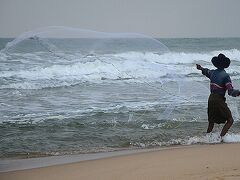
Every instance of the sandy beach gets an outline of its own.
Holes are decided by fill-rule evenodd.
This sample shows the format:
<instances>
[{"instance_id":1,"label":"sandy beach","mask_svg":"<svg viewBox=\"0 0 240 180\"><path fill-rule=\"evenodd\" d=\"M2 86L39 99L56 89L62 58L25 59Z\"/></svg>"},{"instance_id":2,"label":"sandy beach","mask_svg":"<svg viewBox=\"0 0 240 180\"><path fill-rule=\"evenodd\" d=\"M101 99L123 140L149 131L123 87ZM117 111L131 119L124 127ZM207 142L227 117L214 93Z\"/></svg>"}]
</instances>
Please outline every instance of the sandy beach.
<instances>
[{"instance_id":1,"label":"sandy beach","mask_svg":"<svg viewBox=\"0 0 240 180\"><path fill-rule=\"evenodd\" d=\"M231 179L240 179L240 157L238 154L240 151L240 144L217 144L213 145L199 145L195 146L170 148L147 152L143 152L106 158L78 162L53 166L31 169L6 172L0 173L0 180L40 180L44 179L55 180L77 179L90 180L124 180L129 179L134 180L149 179L153 180L166 179Z\"/></svg>"}]
</instances>

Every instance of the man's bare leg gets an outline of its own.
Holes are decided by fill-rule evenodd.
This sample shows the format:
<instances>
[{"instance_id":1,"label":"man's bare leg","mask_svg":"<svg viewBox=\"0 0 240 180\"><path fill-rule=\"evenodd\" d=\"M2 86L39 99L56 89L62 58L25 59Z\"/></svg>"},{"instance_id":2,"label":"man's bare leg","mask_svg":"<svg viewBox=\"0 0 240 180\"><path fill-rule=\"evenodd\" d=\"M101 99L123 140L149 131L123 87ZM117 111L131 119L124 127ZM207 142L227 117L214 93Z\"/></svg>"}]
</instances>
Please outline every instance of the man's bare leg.
<instances>
[{"instance_id":1,"label":"man's bare leg","mask_svg":"<svg viewBox=\"0 0 240 180\"><path fill-rule=\"evenodd\" d=\"M210 122L209 121L207 132L208 133L212 132L214 125L214 123Z\"/></svg>"},{"instance_id":2,"label":"man's bare leg","mask_svg":"<svg viewBox=\"0 0 240 180\"><path fill-rule=\"evenodd\" d=\"M227 133L229 129L232 125L233 123L233 119L231 118L229 119L228 119L226 124L224 126L221 132L220 136L222 137Z\"/></svg>"}]
</instances>

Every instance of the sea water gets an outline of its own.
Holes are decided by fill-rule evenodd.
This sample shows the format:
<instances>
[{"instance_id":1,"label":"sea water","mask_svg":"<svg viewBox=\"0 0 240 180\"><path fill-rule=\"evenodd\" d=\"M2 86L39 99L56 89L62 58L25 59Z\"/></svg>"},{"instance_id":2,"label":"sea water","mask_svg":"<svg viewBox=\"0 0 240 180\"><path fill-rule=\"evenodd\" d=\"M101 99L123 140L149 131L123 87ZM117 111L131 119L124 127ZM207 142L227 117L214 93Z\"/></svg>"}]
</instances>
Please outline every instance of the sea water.
<instances>
[{"instance_id":1,"label":"sea water","mask_svg":"<svg viewBox=\"0 0 240 180\"><path fill-rule=\"evenodd\" d=\"M186 39L157 39L169 47L169 52L159 54L143 51L132 51L126 46L122 46L118 53L113 52L103 53L97 57L93 55L84 56L70 47L68 53L55 56L37 50L33 53L16 52L10 56L7 52L0 52L0 158L70 154L74 154L138 148L161 147L177 145L220 143L219 135L223 125L216 125L212 134L206 134L207 122L207 100L209 93L209 80L196 70L195 64L198 63L205 67L214 68L211 63L211 58L222 52L232 60L230 67L226 70L230 75L235 88L240 88L240 38L212 38L194 39L188 38ZM224 139L225 142L240 142L240 126L239 119L240 99L227 97L227 102L231 109L235 121L229 132ZM172 79L172 72L181 75L178 85L163 83ZM0 39L0 49L4 48L7 42L13 39ZM87 40L78 47L82 49L87 48ZM58 42L64 45L68 44L68 39Z\"/></svg>"}]
</instances>

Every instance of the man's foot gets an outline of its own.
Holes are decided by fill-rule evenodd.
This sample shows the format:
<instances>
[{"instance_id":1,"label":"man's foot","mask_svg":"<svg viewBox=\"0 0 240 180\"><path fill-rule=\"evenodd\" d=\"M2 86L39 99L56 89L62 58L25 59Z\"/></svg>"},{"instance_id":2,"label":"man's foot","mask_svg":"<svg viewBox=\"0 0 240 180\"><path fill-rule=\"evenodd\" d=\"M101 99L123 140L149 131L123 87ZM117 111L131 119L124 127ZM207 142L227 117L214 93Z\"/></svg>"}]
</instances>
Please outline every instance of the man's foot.
<instances>
[{"instance_id":1,"label":"man's foot","mask_svg":"<svg viewBox=\"0 0 240 180\"><path fill-rule=\"evenodd\" d=\"M224 141L223 136L220 136L220 143L224 143Z\"/></svg>"}]
</instances>

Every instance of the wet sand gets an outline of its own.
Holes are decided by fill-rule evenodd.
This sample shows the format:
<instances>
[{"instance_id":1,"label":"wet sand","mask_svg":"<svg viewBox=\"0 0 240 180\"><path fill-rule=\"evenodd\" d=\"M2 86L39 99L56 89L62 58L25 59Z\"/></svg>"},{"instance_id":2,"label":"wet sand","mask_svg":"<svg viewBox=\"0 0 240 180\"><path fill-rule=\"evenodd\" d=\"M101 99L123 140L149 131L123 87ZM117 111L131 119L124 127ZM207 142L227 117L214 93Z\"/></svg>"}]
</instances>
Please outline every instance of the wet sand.
<instances>
[{"instance_id":1,"label":"wet sand","mask_svg":"<svg viewBox=\"0 0 240 180\"><path fill-rule=\"evenodd\" d=\"M134 180L141 180L180 179L218 179L220 180L225 179L240 179L240 144L225 144L203 145L191 146L185 147L169 148L139 152L120 154L119 155L86 160L70 163L38 168L4 172L0 172L0 180L40 180L44 179L55 180L70 180L74 179L89 180L127 180L125 179Z\"/></svg>"}]
</instances>

